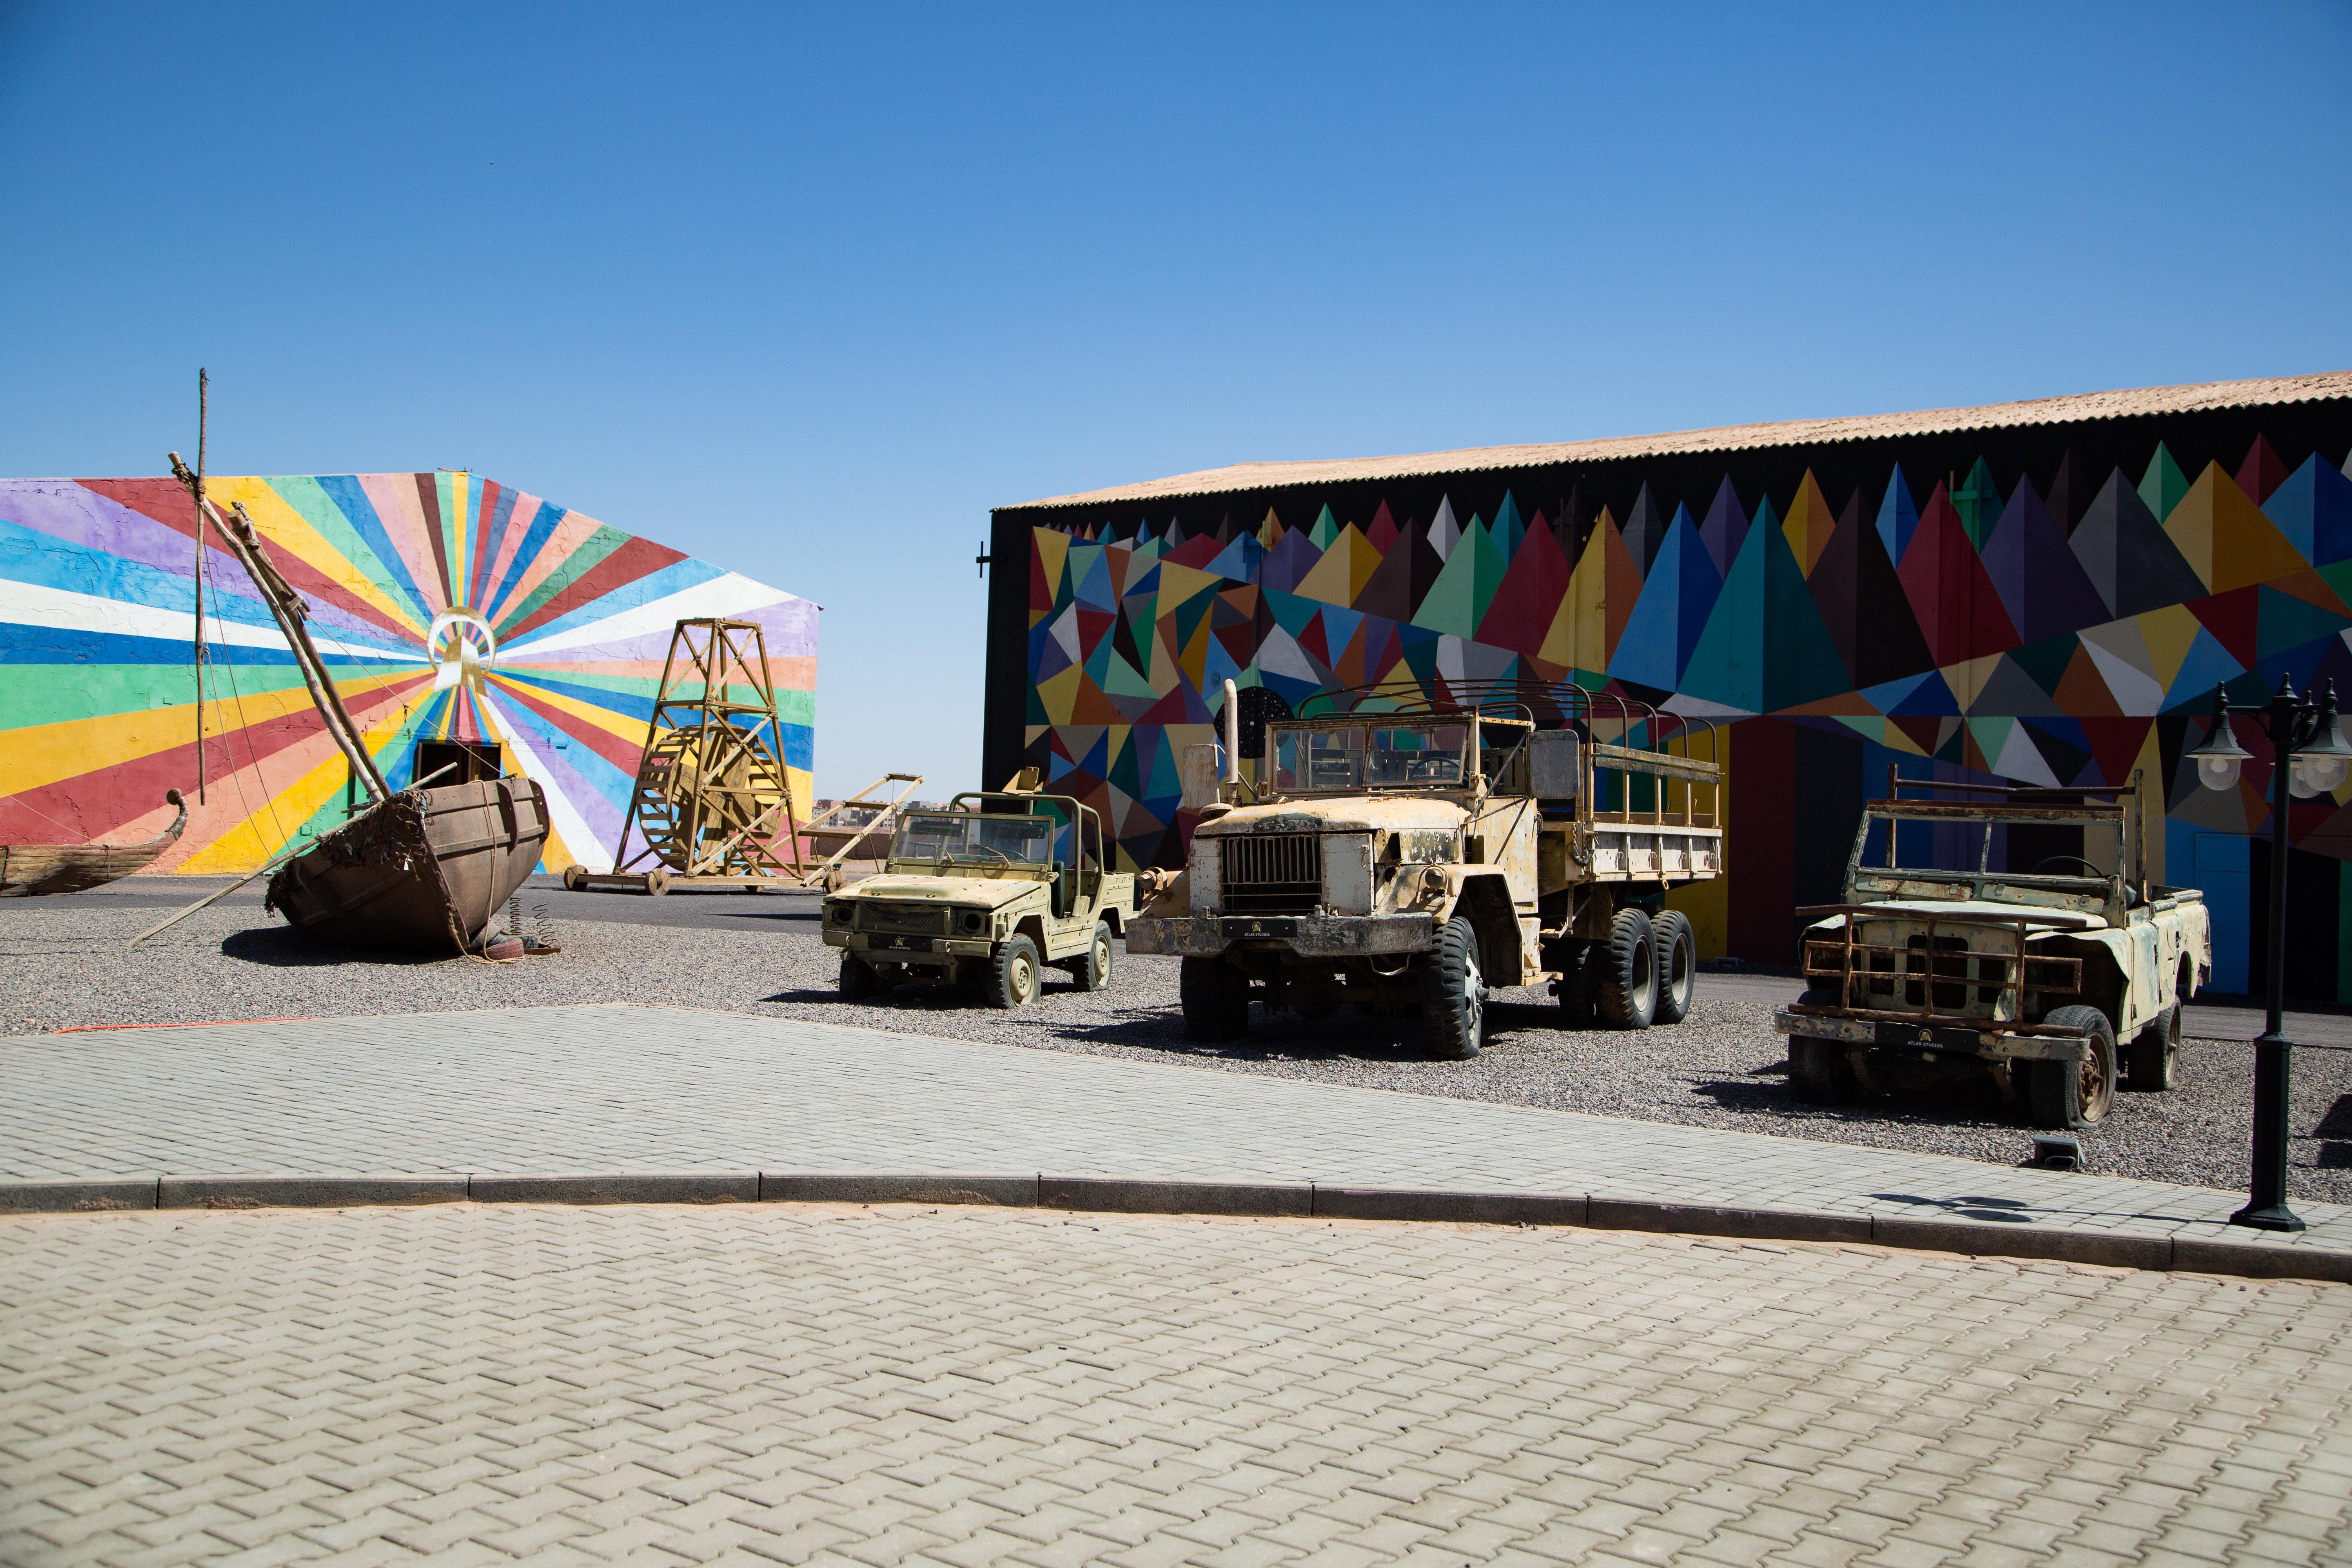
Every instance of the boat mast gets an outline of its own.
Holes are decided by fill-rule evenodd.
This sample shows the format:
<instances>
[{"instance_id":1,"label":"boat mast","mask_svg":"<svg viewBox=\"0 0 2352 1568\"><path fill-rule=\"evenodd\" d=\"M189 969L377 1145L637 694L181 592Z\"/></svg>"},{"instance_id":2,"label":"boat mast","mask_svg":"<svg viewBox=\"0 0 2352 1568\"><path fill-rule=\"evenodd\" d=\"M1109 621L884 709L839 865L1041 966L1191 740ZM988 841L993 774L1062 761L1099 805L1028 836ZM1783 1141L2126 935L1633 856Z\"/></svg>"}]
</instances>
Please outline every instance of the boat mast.
<instances>
[{"instance_id":1,"label":"boat mast","mask_svg":"<svg viewBox=\"0 0 2352 1568\"><path fill-rule=\"evenodd\" d=\"M240 501L233 506L233 524L199 495L197 503L202 516L209 521L255 584L288 640L299 669L330 734L345 755L354 778L379 805L392 795L304 625L308 611L297 593L274 566ZM198 483L176 451L169 455L174 475L195 497Z\"/></svg>"},{"instance_id":2,"label":"boat mast","mask_svg":"<svg viewBox=\"0 0 2352 1568\"><path fill-rule=\"evenodd\" d=\"M196 754L198 768L198 805L205 804L207 772L205 731L204 680L206 652L204 631L205 525L205 481L208 403L208 377L205 369L199 367L199 443L193 497L196 510L193 536L194 543L194 630L193 651L195 700Z\"/></svg>"}]
</instances>

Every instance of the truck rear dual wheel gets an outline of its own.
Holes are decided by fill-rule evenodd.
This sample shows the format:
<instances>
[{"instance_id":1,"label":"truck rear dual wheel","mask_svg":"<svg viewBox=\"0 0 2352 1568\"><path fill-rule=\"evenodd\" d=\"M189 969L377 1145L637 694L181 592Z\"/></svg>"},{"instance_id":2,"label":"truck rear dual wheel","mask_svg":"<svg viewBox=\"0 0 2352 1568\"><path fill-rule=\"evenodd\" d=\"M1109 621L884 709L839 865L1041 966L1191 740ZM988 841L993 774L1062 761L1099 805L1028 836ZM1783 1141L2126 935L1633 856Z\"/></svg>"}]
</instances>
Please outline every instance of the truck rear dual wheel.
<instances>
[{"instance_id":1,"label":"truck rear dual wheel","mask_svg":"<svg viewBox=\"0 0 2352 1568\"><path fill-rule=\"evenodd\" d=\"M1695 994L1696 969L1695 933L1686 917L1676 910L1664 910L1652 923L1658 966L1658 984L1654 1023L1664 1026L1677 1025L1686 1017Z\"/></svg>"},{"instance_id":2,"label":"truck rear dual wheel","mask_svg":"<svg viewBox=\"0 0 2352 1568\"><path fill-rule=\"evenodd\" d=\"M1654 930L1647 915L1639 909L1618 910L1612 919L1610 938L1592 955L1600 966L1597 989L1598 1015L1610 1026L1628 1030L1647 1028L1655 1017L1660 984Z\"/></svg>"},{"instance_id":3,"label":"truck rear dual wheel","mask_svg":"<svg viewBox=\"0 0 2352 1568\"><path fill-rule=\"evenodd\" d=\"M1187 1038L1202 1042L1219 1042L1243 1037L1249 1030L1249 983L1246 974L1218 957L1185 957L1180 963L1180 997Z\"/></svg>"},{"instance_id":4,"label":"truck rear dual wheel","mask_svg":"<svg viewBox=\"0 0 2352 1568\"><path fill-rule=\"evenodd\" d=\"M2116 1055L2112 1027L2105 1015L2094 1006L2077 1005L2053 1010L2043 1021L2050 1025L2084 1028L2089 1049L2081 1061L2046 1060L2025 1062L2027 1100L2032 1124L2047 1130L2078 1129L2101 1122L2112 1106L2116 1082Z\"/></svg>"}]
</instances>

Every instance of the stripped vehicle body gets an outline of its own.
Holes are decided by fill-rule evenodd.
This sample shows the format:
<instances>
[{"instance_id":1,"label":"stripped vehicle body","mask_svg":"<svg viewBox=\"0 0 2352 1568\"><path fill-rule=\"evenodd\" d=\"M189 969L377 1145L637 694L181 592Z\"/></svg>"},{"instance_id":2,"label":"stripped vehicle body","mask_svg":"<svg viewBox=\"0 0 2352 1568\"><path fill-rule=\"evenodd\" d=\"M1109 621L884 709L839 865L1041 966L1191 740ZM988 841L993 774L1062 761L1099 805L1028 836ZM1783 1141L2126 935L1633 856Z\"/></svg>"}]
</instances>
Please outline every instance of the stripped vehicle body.
<instances>
[{"instance_id":1,"label":"stripped vehicle body","mask_svg":"<svg viewBox=\"0 0 2352 1568\"><path fill-rule=\"evenodd\" d=\"M1065 967L1082 990L1103 990L1110 979L1113 946L1135 914L1135 878L1108 868L1101 816L1074 798L1019 789L960 794L945 811L912 811L900 816L883 871L828 896L824 905L822 940L842 951L839 989L845 997L862 998L909 976L979 984L992 1005L1013 1008L1037 998L1044 967Z\"/></svg>"},{"instance_id":2,"label":"stripped vehicle body","mask_svg":"<svg viewBox=\"0 0 2352 1568\"><path fill-rule=\"evenodd\" d=\"M1791 1084L1801 1098L1827 1103L1918 1076L1983 1072L2039 1126L2091 1126L2107 1114L2120 1077L2137 1089L2169 1089L2176 1074L2182 1005L2211 974L2210 922L2199 890L2152 885L2145 875L2139 784L2063 790L1902 780L1891 768L1887 797L1867 803L1848 859L1842 903L1797 911L1813 921L1803 937L1804 996L1775 1016L1776 1028L1790 1037ZM2053 855L2021 871L1990 869L1995 830L2069 829L2103 858ZM1906 850L1941 828L1948 847L1974 849L1972 869L1904 864ZM1935 792L1969 795L1959 801L1920 798ZM1873 864L1874 836L1885 847Z\"/></svg>"},{"instance_id":3,"label":"stripped vehicle body","mask_svg":"<svg viewBox=\"0 0 2352 1568\"><path fill-rule=\"evenodd\" d=\"M1652 908L1666 889L1721 873L1720 765L1669 750L1706 726L1570 686L1512 684L1507 691L1466 687L1441 708L1377 687L1327 696L1334 709L1266 725L1253 787L1241 783L1235 696L1227 691L1224 780L1213 786L1215 747L1192 747L1185 760L1187 804L1199 815L1185 868L1152 899L1128 935L1129 952L1181 955L1187 1031L1199 1039L1232 1038L1247 1030L1251 1000L1319 1018L1347 1003L1374 1013L1421 1016L1436 1054L1463 1058L1478 1051L1485 987L1551 984L1571 1023L1601 1016L1629 1028L1678 1020L1687 1009L1696 972L1694 938L1684 916Z\"/></svg>"}]
</instances>

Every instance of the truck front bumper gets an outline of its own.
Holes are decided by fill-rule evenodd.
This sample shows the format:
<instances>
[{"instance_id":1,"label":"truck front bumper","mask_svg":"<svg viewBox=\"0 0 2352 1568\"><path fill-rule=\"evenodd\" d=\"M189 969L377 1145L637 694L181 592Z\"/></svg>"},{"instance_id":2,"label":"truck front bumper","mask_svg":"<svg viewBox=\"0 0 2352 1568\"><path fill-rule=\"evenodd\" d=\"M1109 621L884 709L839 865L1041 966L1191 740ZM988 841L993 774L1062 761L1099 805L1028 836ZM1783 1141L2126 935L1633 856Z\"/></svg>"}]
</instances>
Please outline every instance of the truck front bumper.
<instances>
[{"instance_id":1,"label":"truck front bumper","mask_svg":"<svg viewBox=\"0 0 2352 1568\"><path fill-rule=\"evenodd\" d=\"M2088 1047L2084 1037L1981 1030L1961 1023L1916 1023L1842 1016L1834 1013L1784 1009L1775 1014L1774 1026L1781 1034L1843 1042L1852 1046L1916 1050L1926 1056L1966 1056L1990 1060L2081 1060Z\"/></svg>"},{"instance_id":2,"label":"truck front bumper","mask_svg":"<svg viewBox=\"0 0 2352 1568\"><path fill-rule=\"evenodd\" d=\"M1128 923L1126 937L1129 952L1187 956L1217 956L1234 949L1286 950L1306 957L1325 958L1398 954L1426 951L1433 944L1435 921L1429 913L1357 916L1208 916L1161 918L1140 917Z\"/></svg>"}]
</instances>

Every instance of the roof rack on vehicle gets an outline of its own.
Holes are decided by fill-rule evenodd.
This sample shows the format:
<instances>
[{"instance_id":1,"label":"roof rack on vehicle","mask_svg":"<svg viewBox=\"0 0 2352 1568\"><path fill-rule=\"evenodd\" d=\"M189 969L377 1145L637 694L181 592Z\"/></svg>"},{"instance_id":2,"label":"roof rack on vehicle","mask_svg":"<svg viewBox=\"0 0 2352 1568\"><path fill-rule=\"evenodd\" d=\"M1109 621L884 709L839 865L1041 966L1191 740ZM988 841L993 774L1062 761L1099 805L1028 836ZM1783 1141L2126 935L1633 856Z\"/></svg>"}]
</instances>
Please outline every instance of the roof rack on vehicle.
<instances>
[{"instance_id":1,"label":"roof rack on vehicle","mask_svg":"<svg viewBox=\"0 0 2352 1568\"><path fill-rule=\"evenodd\" d=\"M1320 691L1301 701L1298 718L1391 712L1412 714L1482 713L1507 709L1539 729L1578 728L1597 741L1596 724L1613 724L1616 733L1610 742L1629 749L1666 752L1672 740L1689 745L1702 733L1708 737L1708 754L1713 755L1715 720L1671 711L1617 691L1593 690L1571 681L1515 677L1451 679L1438 674L1426 685L1417 679L1398 679ZM1315 713L1318 703L1332 704L1336 715Z\"/></svg>"}]
</instances>

